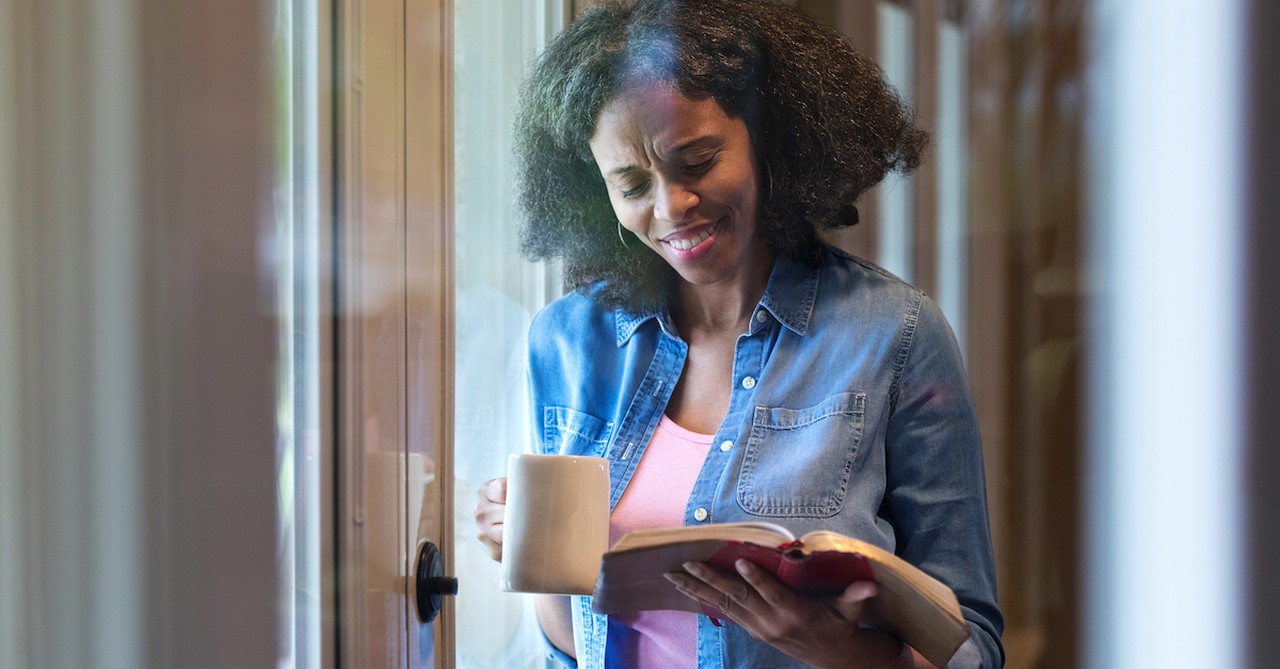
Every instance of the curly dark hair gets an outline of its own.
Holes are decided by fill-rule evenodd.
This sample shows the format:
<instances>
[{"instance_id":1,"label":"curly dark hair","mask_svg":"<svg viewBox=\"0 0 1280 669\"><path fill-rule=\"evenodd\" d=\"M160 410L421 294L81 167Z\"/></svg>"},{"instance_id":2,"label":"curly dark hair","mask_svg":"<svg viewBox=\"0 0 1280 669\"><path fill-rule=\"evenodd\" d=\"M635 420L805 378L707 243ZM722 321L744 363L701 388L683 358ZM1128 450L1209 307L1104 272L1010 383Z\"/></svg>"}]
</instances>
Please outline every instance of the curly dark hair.
<instances>
[{"instance_id":1,"label":"curly dark hair","mask_svg":"<svg viewBox=\"0 0 1280 669\"><path fill-rule=\"evenodd\" d=\"M581 291L600 281L600 299L611 305L642 309L661 305L675 274L654 251L640 243L623 243L604 182L588 146L602 107L628 88L647 83L670 84L691 100L714 98L728 115L746 123L764 180L759 224L767 242L780 255L817 265L824 253L818 231L857 223L856 199L892 170L907 172L917 167L929 137L914 126L912 115L874 62L855 51L839 33L820 25L798 10L763 0L638 0L610 2L593 7L555 38L534 64L522 87L515 131L518 203L523 214L520 250L532 260L563 258L567 286Z\"/></svg>"}]
</instances>

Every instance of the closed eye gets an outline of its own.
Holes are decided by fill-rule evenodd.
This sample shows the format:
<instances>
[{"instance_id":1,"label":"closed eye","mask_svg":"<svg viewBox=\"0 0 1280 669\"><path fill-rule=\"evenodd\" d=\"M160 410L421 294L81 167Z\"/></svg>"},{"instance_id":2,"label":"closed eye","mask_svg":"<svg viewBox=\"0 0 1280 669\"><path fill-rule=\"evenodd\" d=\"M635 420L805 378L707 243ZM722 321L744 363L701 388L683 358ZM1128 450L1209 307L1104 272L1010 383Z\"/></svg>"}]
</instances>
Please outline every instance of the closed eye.
<instances>
[{"instance_id":1,"label":"closed eye","mask_svg":"<svg viewBox=\"0 0 1280 669\"><path fill-rule=\"evenodd\" d=\"M684 171L688 174L698 175L707 172L714 164L716 158L712 157L701 162L687 165L684 167Z\"/></svg>"},{"instance_id":2,"label":"closed eye","mask_svg":"<svg viewBox=\"0 0 1280 669\"><path fill-rule=\"evenodd\" d=\"M629 189L622 189L620 192L623 198L631 198L643 194L648 187L649 182L645 181Z\"/></svg>"}]
</instances>

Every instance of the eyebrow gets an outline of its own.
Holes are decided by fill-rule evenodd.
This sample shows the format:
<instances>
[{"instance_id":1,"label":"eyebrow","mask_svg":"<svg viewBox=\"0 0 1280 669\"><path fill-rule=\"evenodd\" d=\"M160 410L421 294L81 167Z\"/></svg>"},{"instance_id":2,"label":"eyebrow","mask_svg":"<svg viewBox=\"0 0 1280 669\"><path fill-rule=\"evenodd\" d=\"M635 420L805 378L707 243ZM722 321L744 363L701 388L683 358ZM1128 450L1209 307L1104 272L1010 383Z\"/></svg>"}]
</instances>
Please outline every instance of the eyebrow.
<instances>
[{"instance_id":1,"label":"eyebrow","mask_svg":"<svg viewBox=\"0 0 1280 669\"><path fill-rule=\"evenodd\" d=\"M617 175L622 175L641 170L637 165L632 164L613 169L607 173L612 176Z\"/></svg>"},{"instance_id":2,"label":"eyebrow","mask_svg":"<svg viewBox=\"0 0 1280 669\"><path fill-rule=\"evenodd\" d=\"M686 142L673 148L670 153L673 155L677 155L687 151L699 149L709 146L722 146L727 142L724 138L718 135L705 135ZM607 174L611 176L622 175L641 170L640 166L633 164L628 164L608 171Z\"/></svg>"}]
</instances>

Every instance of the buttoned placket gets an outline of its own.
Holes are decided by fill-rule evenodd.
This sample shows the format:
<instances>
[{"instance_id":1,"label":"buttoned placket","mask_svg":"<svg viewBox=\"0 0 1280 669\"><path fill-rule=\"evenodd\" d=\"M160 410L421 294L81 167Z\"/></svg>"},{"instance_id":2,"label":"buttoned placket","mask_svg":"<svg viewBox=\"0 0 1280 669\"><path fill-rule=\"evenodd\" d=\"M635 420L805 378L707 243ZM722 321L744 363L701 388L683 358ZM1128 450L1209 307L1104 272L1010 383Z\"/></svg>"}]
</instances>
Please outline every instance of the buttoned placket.
<instances>
[{"instance_id":1,"label":"buttoned placket","mask_svg":"<svg viewBox=\"0 0 1280 669\"><path fill-rule=\"evenodd\" d=\"M710 449L701 475L696 482L686 509L685 525L716 522L719 510L715 501L733 500L733 491L718 491L721 482L732 480L724 474L742 454L736 446L746 440L750 422L744 414L751 413L764 365L766 330L772 322L766 309L758 305L747 332L736 341L729 409L712 443L720 446ZM698 669L720 669L725 640L723 627L717 627L704 615L698 618L697 665Z\"/></svg>"},{"instance_id":2,"label":"buttoned placket","mask_svg":"<svg viewBox=\"0 0 1280 669\"><path fill-rule=\"evenodd\" d=\"M726 415L711 443L719 445L708 452L706 464L695 484L686 508L685 525L694 525L717 522L716 499L724 499L717 487L725 478L724 473L736 457L735 446L746 438L744 431L751 423L742 418L750 412L764 366L764 332L770 322L768 311L758 305L747 332L739 336L736 342L729 405Z\"/></svg>"}]
</instances>

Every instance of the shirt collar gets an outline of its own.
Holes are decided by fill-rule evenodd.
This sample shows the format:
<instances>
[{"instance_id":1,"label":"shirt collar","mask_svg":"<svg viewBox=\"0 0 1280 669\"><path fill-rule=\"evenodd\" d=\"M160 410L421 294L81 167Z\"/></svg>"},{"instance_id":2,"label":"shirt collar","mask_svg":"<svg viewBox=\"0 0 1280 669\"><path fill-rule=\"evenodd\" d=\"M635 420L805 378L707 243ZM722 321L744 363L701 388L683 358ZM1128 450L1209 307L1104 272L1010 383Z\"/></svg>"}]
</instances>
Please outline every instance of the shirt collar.
<instances>
[{"instance_id":1,"label":"shirt collar","mask_svg":"<svg viewBox=\"0 0 1280 669\"><path fill-rule=\"evenodd\" d=\"M651 319L657 319L669 333L673 333L674 328L668 328L664 311L653 310L641 312L630 312L620 308L615 311L616 315L616 344L620 347L625 344L642 324Z\"/></svg>"},{"instance_id":2,"label":"shirt collar","mask_svg":"<svg viewBox=\"0 0 1280 669\"><path fill-rule=\"evenodd\" d=\"M768 311L783 325L801 336L806 335L812 315L819 277L819 268L791 259L780 257L776 262L761 302L761 306Z\"/></svg>"},{"instance_id":3,"label":"shirt collar","mask_svg":"<svg viewBox=\"0 0 1280 669\"><path fill-rule=\"evenodd\" d=\"M812 314L818 284L819 268L786 258L777 258L760 305L782 324L801 336L806 335ZM670 335L675 336L675 330L665 309L634 312L618 309L616 313L616 342L619 347L625 344L644 322L653 319Z\"/></svg>"}]
</instances>

